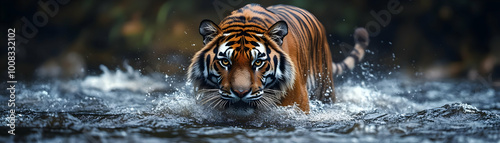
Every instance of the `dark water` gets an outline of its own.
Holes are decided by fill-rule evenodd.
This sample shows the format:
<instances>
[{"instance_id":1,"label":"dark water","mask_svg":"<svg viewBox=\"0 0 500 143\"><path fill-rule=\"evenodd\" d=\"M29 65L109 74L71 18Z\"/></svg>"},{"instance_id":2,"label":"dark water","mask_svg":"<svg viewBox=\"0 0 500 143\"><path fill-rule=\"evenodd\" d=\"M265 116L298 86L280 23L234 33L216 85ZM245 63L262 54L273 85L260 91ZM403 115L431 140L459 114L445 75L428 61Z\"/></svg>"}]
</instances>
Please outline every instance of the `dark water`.
<instances>
[{"instance_id":1,"label":"dark water","mask_svg":"<svg viewBox=\"0 0 500 143\"><path fill-rule=\"evenodd\" d=\"M365 82L348 81L336 86L338 103L331 105L312 102L310 115L306 115L292 107L283 107L243 120L236 120L196 104L191 85L183 81L181 77L171 77L163 75L141 75L129 67L126 71L110 70L102 66L103 74L95 76L89 76L81 80L61 81L41 81L30 83L18 83L17 108L16 136L7 135L8 113L6 104L2 105L0 142L121 142L125 141L138 142L176 142L180 141L197 142L431 142L435 141L456 142L500 142L500 91L496 91L481 84L464 81L453 81L433 82L415 81L397 76L381 80ZM1 96L0 101L7 101L9 97Z\"/></svg>"}]
</instances>

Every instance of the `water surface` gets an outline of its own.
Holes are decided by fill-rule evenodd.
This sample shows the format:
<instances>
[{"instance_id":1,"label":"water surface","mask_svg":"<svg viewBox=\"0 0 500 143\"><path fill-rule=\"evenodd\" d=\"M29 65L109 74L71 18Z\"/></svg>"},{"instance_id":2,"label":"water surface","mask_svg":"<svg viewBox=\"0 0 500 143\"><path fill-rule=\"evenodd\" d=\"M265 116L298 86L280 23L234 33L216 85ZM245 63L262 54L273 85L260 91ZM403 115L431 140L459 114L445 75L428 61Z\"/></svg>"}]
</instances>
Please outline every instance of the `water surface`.
<instances>
[{"instance_id":1,"label":"water surface","mask_svg":"<svg viewBox=\"0 0 500 143\"><path fill-rule=\"evenodd\" d=\"M16 101L17 108L16 137L2 132L0 140L8 142L18 141L43 142L163 142L173 141L210 142L378 142L425 142L440 141L463 142L500 142L500 92L481 84L467 81L416 81L395 75L385 79L366 81L349 80L336 84L337 103L331 105L312 101L310 114L306 115L293 107L282 107L242 120L229 117L204 106L197 105L192 90L192 85L184 81L184 77L177 77L159 74L144 75L128 66L123 70L110 70L102 65L103 74L90 76L77 80L36 81L29 83L20 82L16 86L18 90ZM0 120L2 124L2 131L7 132L8 115L7 106L2 105ZM0 101L7 101L9 97L1 96Z\"/></svg>"}]
</instances>

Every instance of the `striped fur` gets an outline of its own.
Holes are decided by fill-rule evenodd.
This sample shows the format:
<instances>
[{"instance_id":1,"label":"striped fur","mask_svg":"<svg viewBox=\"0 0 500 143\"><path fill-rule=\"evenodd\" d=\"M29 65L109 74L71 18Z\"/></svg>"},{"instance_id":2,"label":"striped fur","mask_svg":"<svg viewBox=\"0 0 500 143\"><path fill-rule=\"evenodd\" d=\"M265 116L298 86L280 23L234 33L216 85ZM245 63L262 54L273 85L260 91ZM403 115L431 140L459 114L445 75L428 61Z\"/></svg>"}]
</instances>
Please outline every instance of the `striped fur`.
<instances>
[{"instance_id":1,"label":"striped fur","mask_svg":"<svg viewBox=\"0 0 500 143\"><path fill-rule=\"evenodd\" d=\"M339 63L333 63L323 25L308 11L293 6L277 5L264 8L256 4L248 4L242 8L234 11L217 25L209 20L202 21L200 25L200 33L203 37L204 47L196 53L188 70L188 79L192 81L199 92L198 96L202 102L211 106L226 109L231 108L237 111L253 113L254 109L264 109L278 105L284 106L296 104L305 112L309 112L309 98L329 102L335 102L333 76L355 68L355 64L362 60L369 42L368 35L365 29L361 28L356 29L354 35L356 44L349 56Z\"/></svg>"}]
</instances>

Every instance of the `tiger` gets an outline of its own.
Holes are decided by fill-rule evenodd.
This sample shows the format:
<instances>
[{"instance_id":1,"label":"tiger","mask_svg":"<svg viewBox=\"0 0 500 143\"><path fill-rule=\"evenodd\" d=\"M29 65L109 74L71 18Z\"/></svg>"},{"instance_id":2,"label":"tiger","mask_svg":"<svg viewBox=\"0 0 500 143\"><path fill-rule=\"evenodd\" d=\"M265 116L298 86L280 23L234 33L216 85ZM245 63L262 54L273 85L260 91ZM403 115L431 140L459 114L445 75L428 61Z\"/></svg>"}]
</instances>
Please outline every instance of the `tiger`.
<instances>
[{"instance_id":1,"label":"tiger","mask_svg":"<svg viewBox=\"0 0 500 143\"><path fill-rule=\"evenodd\" d=\"M258 4L248 4L241 8L233 11L217 25L211 20L202 20L199 27L199 32L203 39L204 46L192 58L187 72L188 79L194 86L197 101L206 106L228 111L243 116L253 115L256 111L270 109L280 106L295 106L307 114L310 110L309 100L316 100L328 103L334 103L336 99L334 91L334 77L354 68L363 58L369 42L368 33L365 28L356 28L354 34L355 46L348 56L341 62L337 63L333 62L326 36L324 27L314 15L303 9L288 5L276 5L265 8Z\"/></svg>"}]
</instances>

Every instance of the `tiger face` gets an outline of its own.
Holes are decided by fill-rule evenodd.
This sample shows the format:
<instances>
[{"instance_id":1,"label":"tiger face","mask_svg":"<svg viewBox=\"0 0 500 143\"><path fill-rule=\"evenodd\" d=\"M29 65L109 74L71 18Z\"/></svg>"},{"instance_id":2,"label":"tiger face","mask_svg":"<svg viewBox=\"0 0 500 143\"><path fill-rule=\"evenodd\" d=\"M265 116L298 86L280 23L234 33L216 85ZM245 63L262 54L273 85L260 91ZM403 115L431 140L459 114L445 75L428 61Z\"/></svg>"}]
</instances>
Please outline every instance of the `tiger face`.
<instances>
[{"instance_id":1,"label":"tiger face","mask_svg":"<svg viewBox=\"0 0 500 143\"><path fill-rule=\"evenodd\" d=\"M287 89L291 88L294 83L295 75L295 70L291 59L281 48L284 38L288 32L287 24L283 21L276 22L274 25L268 28L252 23L236 23L225 25L221 28L209 20L203 20L200 25L200 33L203 37L203 41L205 45L200 51L196 53L188 70L188 79L194 83L197 91L197 99L203 104L225 110L233 111L237 114L250 115L257 109L267 109L277 105Z\"/></svg>"}]
</instances>

